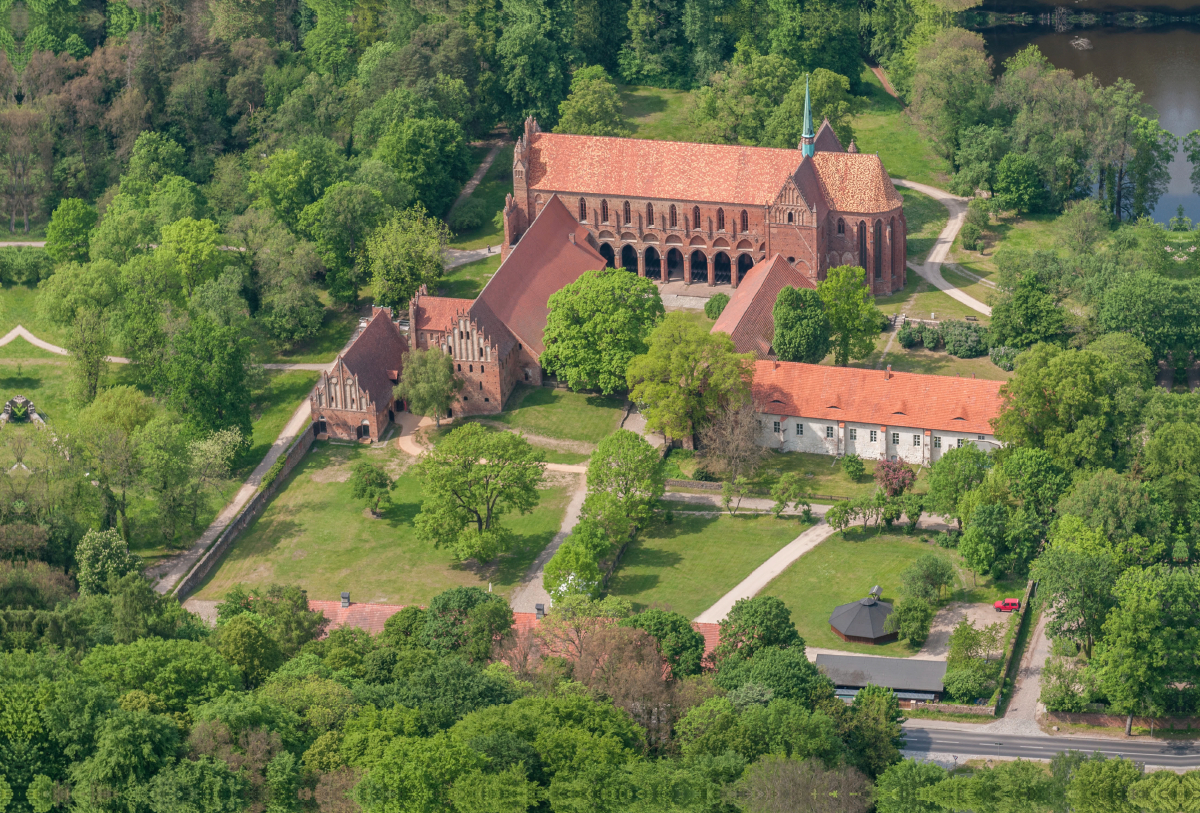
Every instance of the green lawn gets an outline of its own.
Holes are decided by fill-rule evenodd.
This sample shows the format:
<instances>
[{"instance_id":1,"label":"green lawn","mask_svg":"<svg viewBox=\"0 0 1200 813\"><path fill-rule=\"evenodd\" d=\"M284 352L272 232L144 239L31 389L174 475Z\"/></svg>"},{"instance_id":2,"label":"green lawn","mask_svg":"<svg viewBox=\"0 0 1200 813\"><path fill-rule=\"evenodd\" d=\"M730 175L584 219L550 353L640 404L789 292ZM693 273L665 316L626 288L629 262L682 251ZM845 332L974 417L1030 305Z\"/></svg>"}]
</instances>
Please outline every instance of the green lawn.
<instances>
[{"instance_id":1,"label":"green lawn","mask_svg":"<svg viewBox=\"0 0 1200 813\"><path fill-rule=\"evenodd\" d=\"M981 277L990 278L997 270L994 257L1001 245L1029 251L1040 250L1057 250L1058 229L1054 226L1058 215L1044 214L1019 217L1009 215L999 218L994 216L984 234L986 244L982 253L963 250L960 239L955 241L950 257L952 261Z\"/></svg>"},{"instance_id":2,"label":"green lawn","mask_svg":"<svg viewBox=\"0 0 1200 813\"><path fill-rule=\"evenodd\" d=\"M948 180L949 168L945 160L936 155L928 141L920 134L901 101L889 95L872 71L864 63L862 75L866 101L859 114L853 117L852 124L860 152L878 152L885 167L891 176L928 184L944 188Z\"/></svg>"},{"instance_id":3,"label":"green lawn","mask_svg":"<svg viewBox=\"0 0 1200 813\"><path fill-rule=\"evenodd\" d=\"M519 383L510 398L508 407L503 413L486 417L507 426L550 438L596 443L617 429L623 413L623 402L620 398L573 392L565 389L528 386Z\"/></svg>"},{"instance_id":4,"label":"green lawn","mask_svg":"<svg viewBox=\"0 0 1200 813\"><path fill-rule=\"evenodd\" d=\"M772 487L781 475L788 472L796 472L803 475L813 494L828 495L841 498L854 498L871 494L875 491L874 474L877 461L864 459L865 474L859 481L853 481L842 471L839 460L831 456L799 452L780 452L772 450L768 452L753 479L755 485L764 488ZM913 489L917 492L925 491L926 470L918 468L918 479Z\"/></svg>"},{"instance_id":5,"label":"green lawn","mask_svg":"<svg viewBox=\"0 0 1200 813\"><path fill-rule=\"evenodd\" d=\"M60 354L55 353L36 347L21 337L17 337L7 345L0 347L0 359L29 360L43 360L47 361L56 360L63 362L67 362L67 357Z\"/></svg>"},{"instance_id":6,"label":"green lawn","mask_svg":"<svg viewBox=\"0 0 1200 813\"><path fill-rule=\"evenodd\" d=\"M197 593L197 598L218 599L236 583L263 585L278 582L301 585L313 599L333 599L346 589L357 602L425 603L442 591L458 585L493 586L496 593L507 597L540 551L548 544L561 525L568 495L564 487L543 489L539 506L528 515L510 515L504 521L517 538L514 549L488 565L454 562L450 553L418 538L412 525L421 503L421 483L411 474L401 474L392 496L393 504L377 519L369 516L363 503L350 498L349 468L360 459L386 464L394 473L405 457L395 450L318 442L287 479L266 510L238 539Z\"/></svg>"},{"instance_id":7,"label":"green lawn","mask_svg":"<svg viewBox=\"0 0 1200 813\"><path fill-rule=\"evenodd\" d=\"M488 245L498 246L503 240L503 227L494 222L495 216L502 210L506 194L512 192L512 177L513 145L509 144L501 148L496 158L468 200L482 200L486 209L485 221L478 228L455 235L449 245L454 248L465 249L483 248Z\"/></svg>"},{"instance_id":8,"label":"green lawn","mask_svg":"<svg viewBox=\"0 0 1200 813\"><path fill-rule=\"evenodd\" d=\"M768 516L691 516L676 514L670 524L662 523L650 529L626 551L621 564L609 583L608 594L627 598L639 609L655 606L680 612L691 618L704 611L772 555L795 538L808 526L796 518L775 519Z\"/></svg>"},{"instance_id":9,"label":"green lawn","mask_svg":"<svg viewBox=\"0 0 1200 813\"><path fill-rule=\"evenodd\" d=\"M936 243L937 237L948 223L948 209L937 200L922 193L902 187L897 187L904 201L904 212L908 229L907 240L907 258L915 263L922 264Z\"/></svg>"},{"instance_id":10,"label":"green lawn","mask_svg":"<svg viewBox=\"0 0 1200 813\"><path fill-rule=\"evenodd\" d=\"M316 383L319 373L311 371L273 371L268 374L265 386L252 394L251 410L253 433L250 449L236 462L235 475L244 478L263 458L297 408L309 395Z\"/></svg>"},{"instance_id":11,"label":"green lawn","mask_svg":"<svg viewBox=\"0 0 1200 813\"><path fill-rule=\"evenodd\" d=\"M561 449L553 448L537 442L530 441L531 446L539 453L541 460L548 463L572 465L584 464L589 460L590 455L581 451L565 451ZM438 428L430 429L425 437L427 441L435 446L439 445L446 436L462 425L462 421L446 424ZM489 432L505 431L483 423L483 428Z\"/></svg>"},{"instance_id":12,"label":"green lawn","mask_svg":"<svg viewBox=\"0 0 1200 813\"><path fill-rule=\"evenodd\" d=\"M944 279L965 293L990 306L994 304L993 300L997 292L996 288L984 284L953 270L951 264L944 264L941 268L941 273Z\"/></svg>"},{"instance_id":13,"label":"green lawn","mask_svg":"<svg viewBox=\"0 0 1200 813\"><path fill-rule=\"evenodd\" d=\"M905 310L904 306L913 295L924 288L920 286L928 287L918 273L911 269L906 269L906 283L904 288L890 296L876 297L874 301L877 308L882 312L889 315L899 313Z\"/></svg>"},{"instance_id":14,"label":"green lawn","mask_svg":"<svg viewBox=\"0 0 1200 813\"><path fill-rule=\"evenodd\" d=\"M971 359L962 359L954 357L942 351L932 351L922 348L903 349L896 341L887 355L886 363L891 365L894 371L952 376L959 375L968 378L973 375L979 379L996 380L1009 380L1014 373L1003 371L993 363L987 355Z\"/></svg>"},{"instance_id":15,"label":"green lawn","mask_svg":"<svg viewBox=\"0 0 1200 813\"><path fill-rule=\"evenodd\" d=\"M488 257L448 269L439 284L437 292L439 296L469 299L475 299L500 266L501 256L497 247L497 253Z\"/></svg>"},{"instance_id":16,"label":"green lawn","mask_svg":"<svg viewBox=\"0 0 1200 813\"><path fill-rule=\"evenodd\" d=\"M882 645L868 645L845 642L830 630L828 619L835 607L865 597L874 585L882 586L884 601L895 602L899 589L899 574L922 554L932 552L946 556L961 568L961 561L956 551L943 549L921 541L921 537L853 529L834 535L800 558L760 593L780 597L792 612L792 620L809 646L855 652L903 657L916 653L905 641ZM991 596L1014 595L1013 589L1023 589L1024 582L993 585L989 579L981 579L979 588L971 588L971 576L960 571L952 600L978 602L996 600Z\"/></svg>"},{"instance_id":17,"label":"green lawn","mask_svg":"<svg viewBox=\"0 0 1200 813\"><path fill-rule=\"evenodd\" d=\"M37 289L22 285L4 285L0 290L0 336L18 325L23 326L39 338L63 347L67 333L66 329L48 322L41 317L36 307Z\"/></svg>"},{"instance_id":18,"label":"green lawn","mask_svg":"<svg viewBox=\"0 0 1200 813\"><path fill-rule=\"evenodd\" d=\"M688 103L691 94L687 91L638 86L624 86L620 88L621 114L627 118L633 138L678 141L694 141L693 129L688 119Z\"/></svg>"},{"instance_id":19,"label":"green lawn","mask_svg":"<svg viewBox=\"0 0 1200 813\"><path fill-rule=\"evenodd\" d=\"M952 298L946 293L935 288L926 282L922 282L924 287L916 294L913 304L905 311L910 317L926 319L934 318L938 320L957 319L963 319L967 316L974 316L982 323L987 323L991 318ZM910 274L916 274L910 270Z\"/></svg>"}]
</instances>

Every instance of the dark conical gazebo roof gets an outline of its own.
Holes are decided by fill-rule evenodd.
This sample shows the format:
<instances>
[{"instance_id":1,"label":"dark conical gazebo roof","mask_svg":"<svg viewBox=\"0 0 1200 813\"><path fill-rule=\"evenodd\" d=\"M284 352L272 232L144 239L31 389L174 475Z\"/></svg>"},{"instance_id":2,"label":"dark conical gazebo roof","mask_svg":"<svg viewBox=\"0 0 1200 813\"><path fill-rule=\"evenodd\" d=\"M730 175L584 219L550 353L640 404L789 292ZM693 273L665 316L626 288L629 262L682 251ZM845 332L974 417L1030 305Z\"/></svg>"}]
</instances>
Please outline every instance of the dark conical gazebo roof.
<instances>
[{"instance_id":1,"label":"dark conical gazebo roof","mask_svg":"<svg viewBox=\"0 0 1200 813\"><path fill-rule=\"evenodd\" d=\"M892 604L880 601L871 596L839 606L834 610L829 619L831 627L845 638L878 639L889 635L884 628L886 619L893 611Z\"/></svg>"}]
</instances>

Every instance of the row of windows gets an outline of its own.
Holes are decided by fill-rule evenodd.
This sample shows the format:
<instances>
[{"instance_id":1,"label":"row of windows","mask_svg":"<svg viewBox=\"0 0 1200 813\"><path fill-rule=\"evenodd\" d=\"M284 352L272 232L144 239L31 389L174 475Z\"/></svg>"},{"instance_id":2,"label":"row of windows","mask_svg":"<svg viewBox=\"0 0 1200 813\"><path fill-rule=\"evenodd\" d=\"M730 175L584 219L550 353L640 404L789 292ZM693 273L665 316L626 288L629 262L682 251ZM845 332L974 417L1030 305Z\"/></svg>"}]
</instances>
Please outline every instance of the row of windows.
<instances>
[{"instance_id":1,"label":"row of windows","mask_svg":"<svg viewBox=\"0 0 1200 813\"><path fill-rule=\"evenodd\" d=\"M678 212L676 207L673 203L668 209L666 226L670 228L678 228ZM701 216L699 206L694 206L692 212L692 218L691 229L697 231L701 230ZM602 200L600 207L600 221L609 224L610 214L607 200ZM646 203L646 221L648 226L655 226L655 212L653 203ZM628 225L632 223L630 202L625 201L623 205L622 218L623 224ZM579 198L579 218L580 222L586 222L588 211L586 199ZM717 209L717 231L725 231L725 213L722 207ZM740 227L742 232L749 232L748 214L747 210L742 210L740 214ZM791 217L789 212L789 223Z\"/></svg>"},{"instance_id":2,"label":"row of windows","mask_svg":"<svg viewBox=\"0 0 1200 813\"><path fill-rule=\"evenodd\" d=\"M474 373L473 365L469 363L468 368L468 372ZM484 366L482 363L480 366L480 374L485 372ZM462 365L458 363L457 367L457 371L460 372L462 371Z\"/></svg>"},{"instance_id":3,"label":"row of windows","mask_svg":"<svg viewBox=\"0 0 1200 813\"><path fill-rule=\"evenodd\" d=\"M912 446L917 447L922 446L922 434L912 434ZM834 427L830 425L825 427L825 437L830 440L835 436ZM795 433L797 437L804 436L804 425L800 423L795 423ZM878 430L869 430L869 442L874 443L878 442ZM900 433L894 432L891 436L891 445L900 446ZM848 439L855 442L857 438L857 428L848 428ZM932 445L936 448L942 448L942 438L934 435ZM773 431L777 434L781 432L781 421L773 421ZM957 441L957 446L961 447L965 441L960 437ZM977 439L981 441L986 439L984 435L978 435Z\"/></svg>"}]
</instances>

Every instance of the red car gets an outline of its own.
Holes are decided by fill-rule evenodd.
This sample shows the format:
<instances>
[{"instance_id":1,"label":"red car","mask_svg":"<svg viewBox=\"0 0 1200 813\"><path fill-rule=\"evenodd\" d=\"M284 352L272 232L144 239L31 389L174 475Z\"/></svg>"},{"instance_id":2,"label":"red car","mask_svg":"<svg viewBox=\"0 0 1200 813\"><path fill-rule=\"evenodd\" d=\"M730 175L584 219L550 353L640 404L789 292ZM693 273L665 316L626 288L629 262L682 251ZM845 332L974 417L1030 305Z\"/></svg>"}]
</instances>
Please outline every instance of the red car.
<instances>
[{"instance_id":1,"label":"red car","mask_svg":"<svg viewBox=\"0 0 1200 813\"><path fill-rule=\"evenodd\" d=\"M1020 599L1014 598L1008 598L994 602L994 608L996 612L1012 612L1020 610Z\"/></svg>"}]
</instances>

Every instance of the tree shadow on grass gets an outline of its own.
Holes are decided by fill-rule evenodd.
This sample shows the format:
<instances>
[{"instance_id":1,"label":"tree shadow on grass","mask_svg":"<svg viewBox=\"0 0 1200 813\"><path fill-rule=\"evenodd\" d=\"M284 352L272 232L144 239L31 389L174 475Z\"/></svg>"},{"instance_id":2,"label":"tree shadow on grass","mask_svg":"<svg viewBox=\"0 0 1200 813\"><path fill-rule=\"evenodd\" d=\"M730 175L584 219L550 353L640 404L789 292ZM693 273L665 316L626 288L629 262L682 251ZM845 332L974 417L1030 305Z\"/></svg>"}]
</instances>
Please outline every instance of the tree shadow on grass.
<instances>
[{"instance_id":1,"label":"tree shadow on grass","mask_svg":"<svg viewBox=\"0 0 1200 813\"><path fill-rule=\"evenodd\" d=\"M654 93L644 94L637 94L626 88L621 88L619 92L622 115L632 118L639 118L666 111L668 107L668 101L662 96Z\"/></svg>"}]
</instances>

